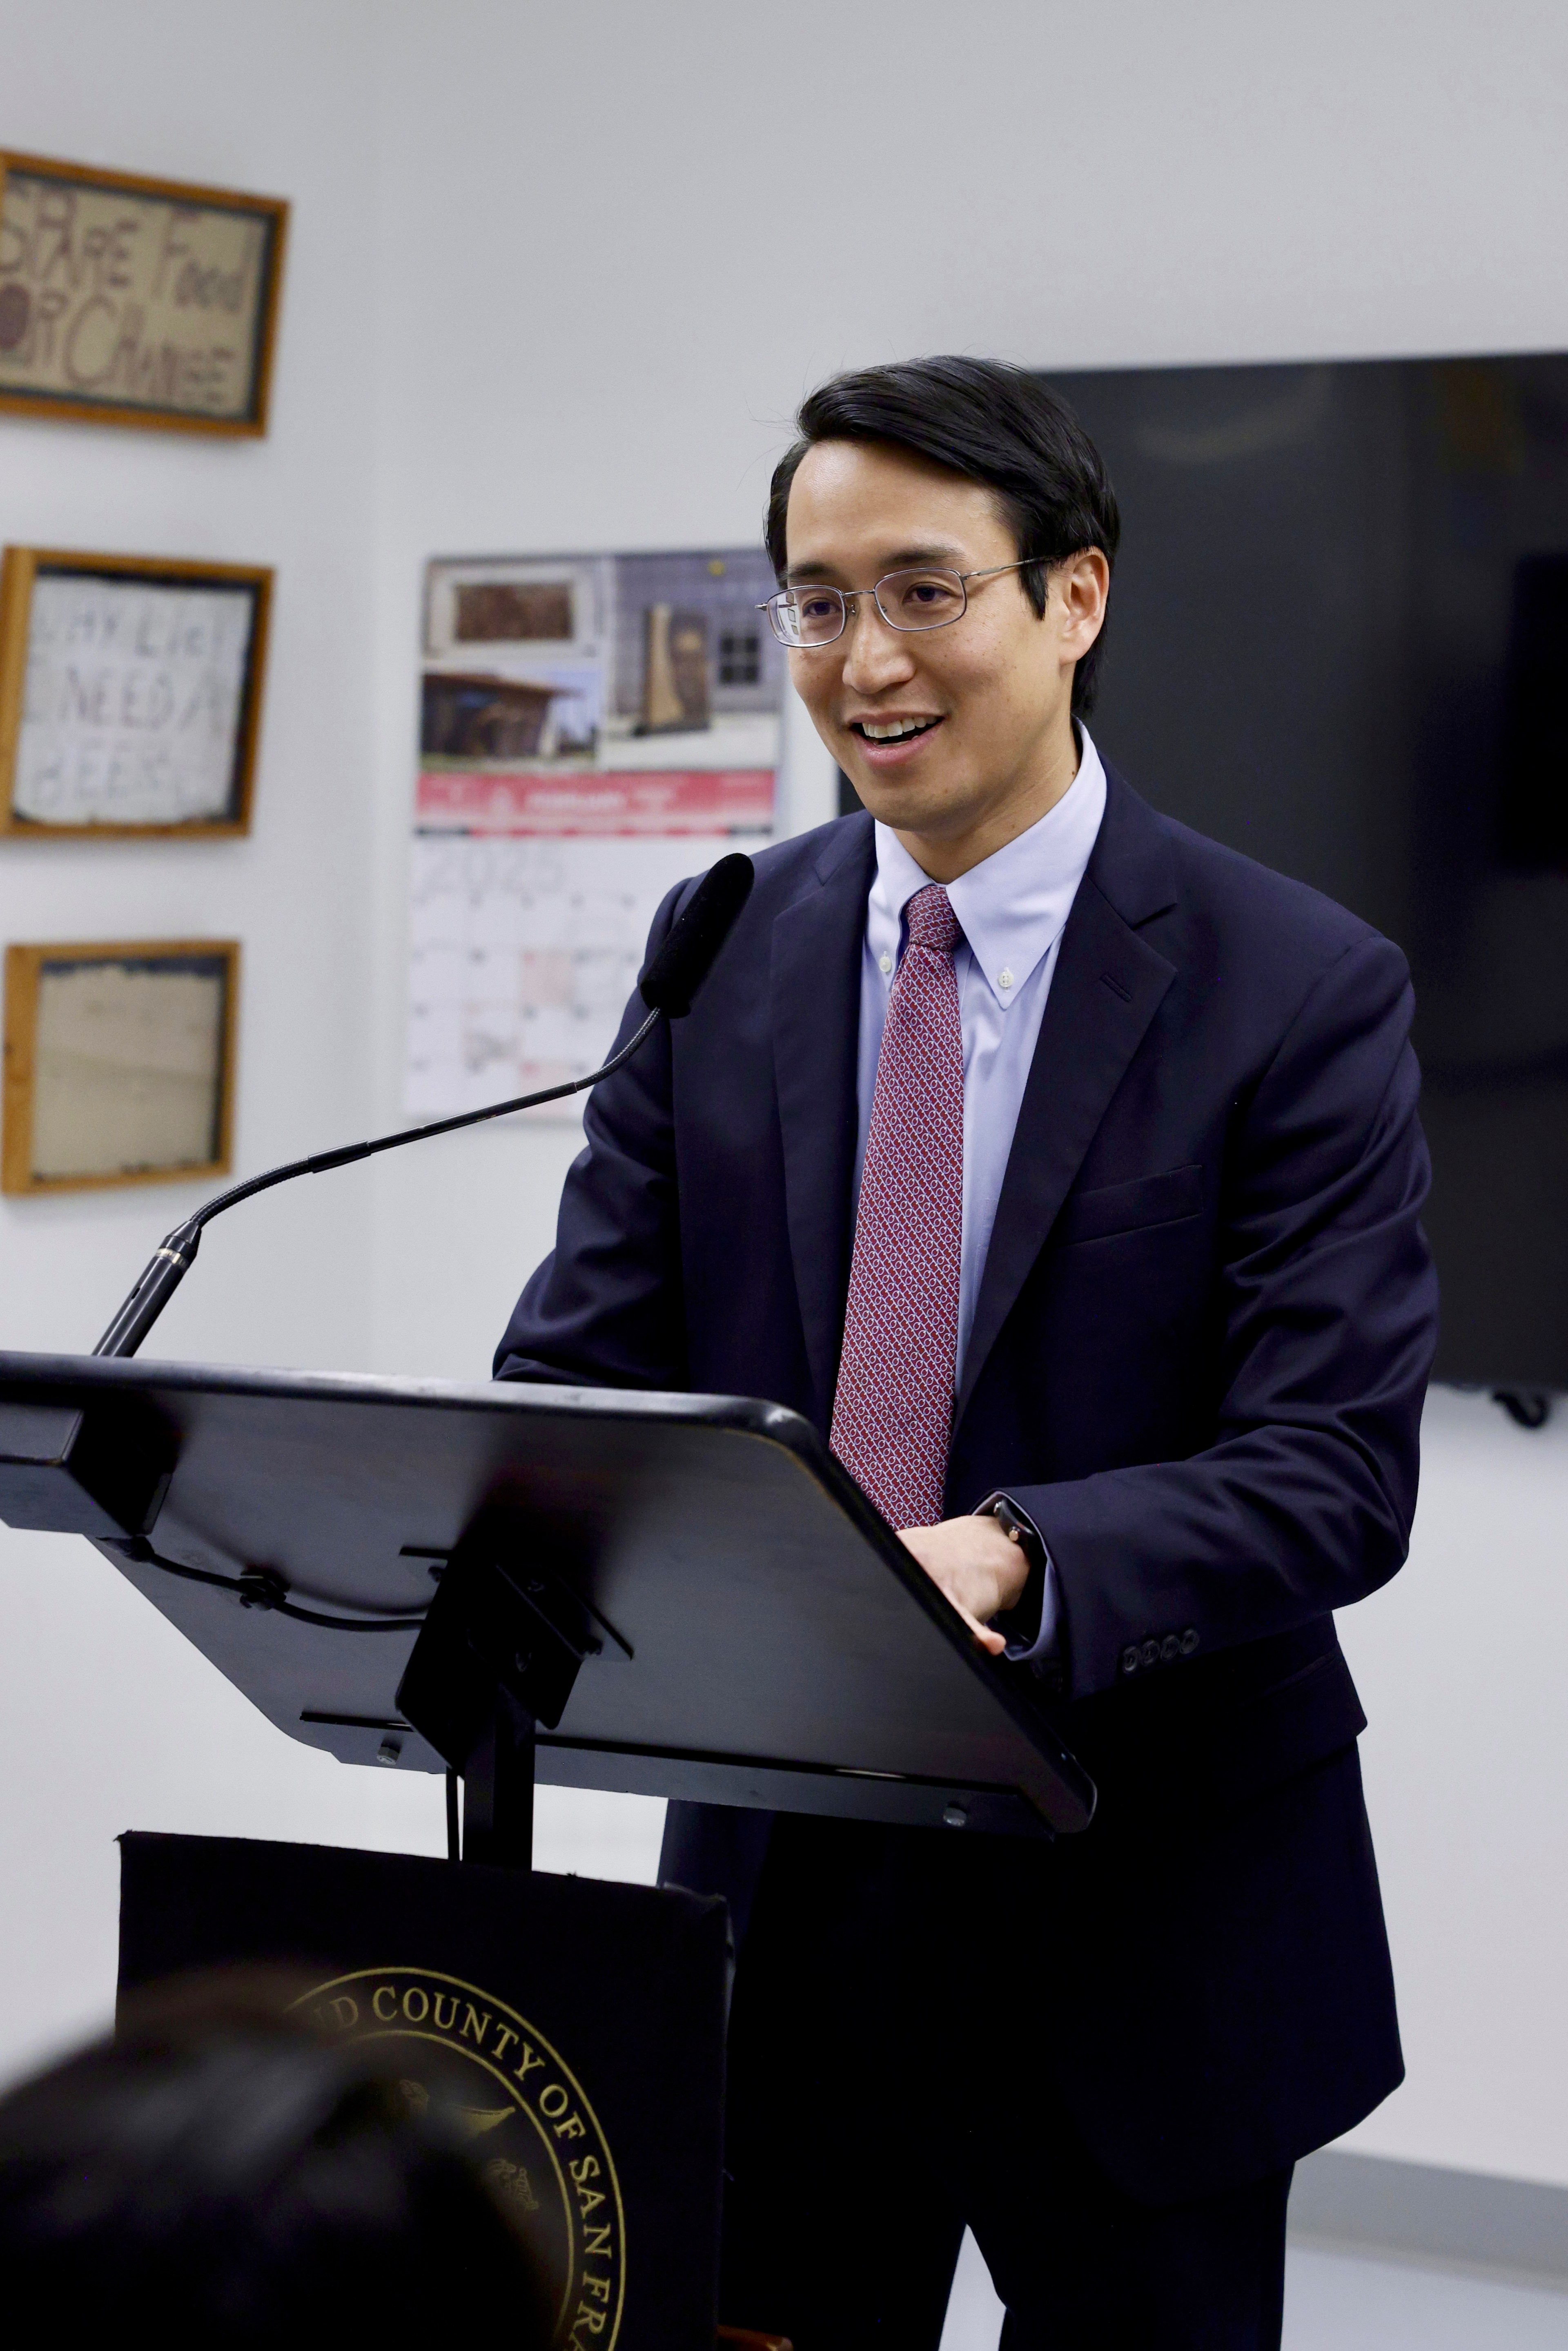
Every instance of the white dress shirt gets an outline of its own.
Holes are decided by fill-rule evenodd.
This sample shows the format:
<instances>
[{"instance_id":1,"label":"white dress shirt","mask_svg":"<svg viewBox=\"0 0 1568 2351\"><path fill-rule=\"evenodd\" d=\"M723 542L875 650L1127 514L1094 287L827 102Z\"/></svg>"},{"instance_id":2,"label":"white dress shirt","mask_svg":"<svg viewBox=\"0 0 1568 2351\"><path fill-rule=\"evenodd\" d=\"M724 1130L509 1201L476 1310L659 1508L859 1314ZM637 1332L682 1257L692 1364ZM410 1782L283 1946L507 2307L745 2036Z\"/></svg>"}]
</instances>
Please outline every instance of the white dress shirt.
<instances>
[{"instance_id":1,"label":"white dress shirt","mask_svg":"<svg viewBox=\"0 0 1568 2351\"><path fill-rule=\"evenodd\" d=\"M1064 926L1103 820L1107 790L1103 766L1087 732L1079 727L1080 765L1068 791L1033 826L946 887L964 938L952 956L960 1001L964 1076L962 1223L956 1380L961 1375L1002 1186ZM876 824L877 872L868 898L860 996L857 1086L857 1204L888 998L904 945L903 908L930 880L887 825ZM1054 1577L1048 1571L1038 1646L1049 1645L1055 1615Z\"/></svg>"},{"instance_id":2,"label":"white dress shirt","mask_svg":"<svg viewBox=\"0 0 1568 2351\"><path fill-rule=\"evenodd\" d=\"M960 1001L964 1074L963 1201L957 1378L960 1382L1002 1185L1064 925L1104 817L1106 791L1104 769L1089 736L1082 730L1078 774L1062 799L1035 824L946 887L964 938L952 956ZM903 946L903 907L930 880L888 827L876 824L877 872L868 898L859 1014L857 1195L888 998Z\"/></svg>"}]
</instances>

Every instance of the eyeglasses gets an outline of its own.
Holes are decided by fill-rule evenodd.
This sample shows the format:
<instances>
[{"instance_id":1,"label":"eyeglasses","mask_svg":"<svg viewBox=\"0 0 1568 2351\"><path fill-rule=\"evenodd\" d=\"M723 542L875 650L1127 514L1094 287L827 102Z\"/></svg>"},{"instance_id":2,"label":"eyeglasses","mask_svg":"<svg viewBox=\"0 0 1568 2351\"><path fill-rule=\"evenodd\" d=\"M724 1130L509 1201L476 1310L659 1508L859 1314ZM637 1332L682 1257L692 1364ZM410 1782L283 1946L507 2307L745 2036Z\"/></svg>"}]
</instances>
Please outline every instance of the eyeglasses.
<instances>
[{"instance_id":1,"label":"eyeglasses","mask_svg":"<svg viewBox=\"0 0 1568 2351\"><path fill-rule=\"evenodd\" d=\"M967 611L967 581L1018 570L1042 559L1037 558L963 574L940 568L919 567L893 571L878 580L870 590L846 590L812 582L783 590L755 608L766 612L775 637L791 649L819 649L839 639L846 628L849 604L869 593L884 622L897 632L914 632L951 625Z\"/></svg>"}]
</instances>

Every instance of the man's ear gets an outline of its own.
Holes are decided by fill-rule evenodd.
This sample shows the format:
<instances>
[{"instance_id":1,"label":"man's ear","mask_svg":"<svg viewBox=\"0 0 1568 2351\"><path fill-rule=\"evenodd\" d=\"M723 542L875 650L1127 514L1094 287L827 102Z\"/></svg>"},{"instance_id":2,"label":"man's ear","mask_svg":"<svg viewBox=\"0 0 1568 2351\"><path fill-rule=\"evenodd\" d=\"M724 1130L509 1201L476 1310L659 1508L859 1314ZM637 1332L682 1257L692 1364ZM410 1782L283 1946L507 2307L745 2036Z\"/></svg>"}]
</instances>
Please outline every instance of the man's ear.
<instances>
[{"instance_id":1,"label":"man's ear","mask_svg":"<svg viewBox=\"0 0 1568 2351\"><path fill-rule=\"evenodd\" d=\"M1061 594L1064 609L1064 636L1079 659L1090 650L1104 626L1110 580L1110 566L1104 551L1097 548L1082 550L1054 568L1054 582Z\"/></svg>"}]
</instances>

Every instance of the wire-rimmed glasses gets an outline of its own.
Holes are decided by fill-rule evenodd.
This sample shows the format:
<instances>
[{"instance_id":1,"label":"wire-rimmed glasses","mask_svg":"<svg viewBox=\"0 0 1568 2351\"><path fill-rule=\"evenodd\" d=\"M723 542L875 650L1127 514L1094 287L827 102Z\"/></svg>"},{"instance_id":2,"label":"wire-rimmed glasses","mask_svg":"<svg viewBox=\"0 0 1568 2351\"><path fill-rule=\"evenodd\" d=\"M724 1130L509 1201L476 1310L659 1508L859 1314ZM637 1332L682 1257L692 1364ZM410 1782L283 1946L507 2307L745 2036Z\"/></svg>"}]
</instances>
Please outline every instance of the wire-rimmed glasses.
<instances>
[{"instance_id":1,"label":"wire-rimmed glasses","mask_svg":"<svg viewBox=\"0 0 1568 2351\"><path fill-rule=\"evenodd\" d=\"M766 612L774 635L790 649L819 649L836 641L846 628L849 604L869 593L885 624L898 632L913 632L944 627L961 619L967 609L967 582L1027 568L1036 558L961 574L940 567L920 566L898 569L881 577L869 590L843 590L826 584L808 582L784 590L756 608Z\"/></svg>"}]
</instances>

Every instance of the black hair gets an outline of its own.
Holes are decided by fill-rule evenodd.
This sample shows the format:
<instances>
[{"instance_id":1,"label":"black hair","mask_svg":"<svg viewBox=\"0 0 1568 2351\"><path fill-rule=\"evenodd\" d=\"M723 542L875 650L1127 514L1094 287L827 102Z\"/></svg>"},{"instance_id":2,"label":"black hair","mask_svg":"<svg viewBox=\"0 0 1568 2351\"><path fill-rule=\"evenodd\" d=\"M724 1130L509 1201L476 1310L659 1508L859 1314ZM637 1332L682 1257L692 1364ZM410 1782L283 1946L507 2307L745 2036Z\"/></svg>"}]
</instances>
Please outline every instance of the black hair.
<instances>
[{"instance_id":1,"label":"black hair","mask_svg":"<svg viewBox=\"0 0 1568 2351\"><path fill-rule=\"evenodd\" d=\"M401 2085L349 2046L333 2046L247 1998L227 2007L204 1994L195 2011L151 2013L0 2099L0 2270L6 2282L9 2338L18 2350L146 2334L178 2350L320 2350L351 2342L437 2342L460 2313L465 2335L545 2351L552 2331L545 2291L533 2257L457 2144L413 2110Z\"/></svg>"},{"instance_id":2,"label":"black hair","mask_svg":"<svg viewBox=\"0 0 1568 2351\"><path fill-rule=\"evenodd\" d=\"M1000 361L945 355L839 374L809 394L796 415L797 437L772 475L764 541L777 578L784 574L787 502L794 474L809 447L826 439L891 444L991 488L1029 567L1018 575L1038 616L1045 611L1049 568L1096 547L1114 564L1121 528L1116 500L1099 454L1068 406L1029 371ZM1072 700L1074 716L1086 716L1093 706L1105 628L1075 672Z\"/></svg>"}]
</instances>

